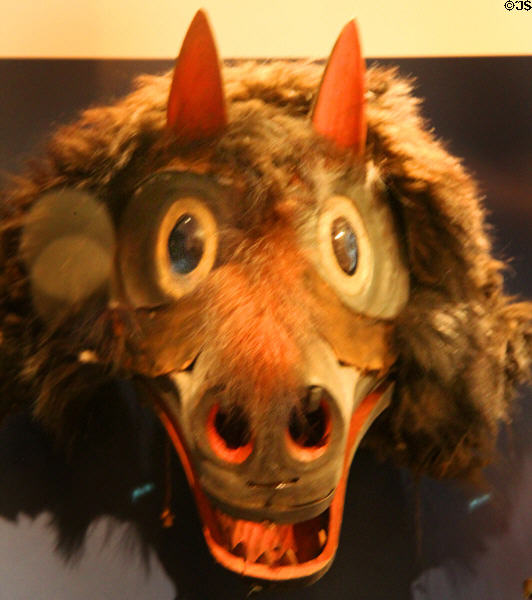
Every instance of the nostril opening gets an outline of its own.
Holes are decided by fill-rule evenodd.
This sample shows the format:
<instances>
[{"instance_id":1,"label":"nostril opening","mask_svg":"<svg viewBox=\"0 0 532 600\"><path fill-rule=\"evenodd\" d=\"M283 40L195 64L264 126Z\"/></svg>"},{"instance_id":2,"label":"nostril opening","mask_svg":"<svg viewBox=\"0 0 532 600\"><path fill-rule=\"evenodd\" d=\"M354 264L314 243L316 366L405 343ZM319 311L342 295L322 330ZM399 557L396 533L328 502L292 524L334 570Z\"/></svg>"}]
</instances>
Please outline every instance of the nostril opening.
<instances>
[{"instance_id":1,"label":"nostril opening","mask_svg":"<svg viewBox=\"0 0 532 600\"><path fill-rule=\"evenodd\" d=\"M288 436L289 446L296 457L302 460L314 460L323 454L329 442L331 431L331 421L326 391L316 385L308 389L307 395L302 400L299 406L293 408L290 414L288 429Z\"/></svg>"},{"instance_id":2,"label":"nostril opening","mask_svg":"<svg viewBox=\"0 0 532 600\"><path fill-rule=\"evenodd\" d=\"M228 462L237 463L243 462L249 455L252 449L251 434L248 420L242 408L234 406L229 409L222 409L219 404L215 404L210 411L207 422L207 436L214 453L219 457Z\"/></svg>"},{"instance_id":3,"label":"nostril opening","mask_svg":"<svg viewBox=\"0 0 532 600\"><path fill-rule=\"evenodd\" d=\"M290 416L289 427L289 432L292 440L301 446L308 448L320 446L324 445L327 441L328 425L328 415L325 407L320 404L316 409L310 411L298 408L293 409Z\"/></svg>"},{"instance_id":4,"label":"nostril opening","mask_svg":"<svg viewBox=\"0 0 532 600\"><path fill-rule=\"evenodd\" d=\"M217 407L214 419L214 425L217 433L224 441L228 448L235 449L244 446L250 442L251 436L247 419L243 411L240 407L236 406L227 411Z\"/></svg>"}]
</instances>

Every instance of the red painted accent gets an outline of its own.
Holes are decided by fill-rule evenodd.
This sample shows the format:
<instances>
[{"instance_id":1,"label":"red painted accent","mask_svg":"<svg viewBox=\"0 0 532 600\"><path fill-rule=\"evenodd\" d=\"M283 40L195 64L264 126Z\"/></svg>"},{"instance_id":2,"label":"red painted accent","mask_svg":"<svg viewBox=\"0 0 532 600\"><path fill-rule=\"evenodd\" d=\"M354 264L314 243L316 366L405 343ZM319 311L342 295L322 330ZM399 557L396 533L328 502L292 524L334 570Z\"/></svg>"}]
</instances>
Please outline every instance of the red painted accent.
<instances>
[{"instance_id":1,"label":"red painted accent","mask_svg":"<svg viewBox=\"0 0 532 600\"><path fill-rule=\"evenodd\" d=\"M358 442L364 426L370 417L376 406L389 385L389 382L384 382L381 386L366 396L354 412L351 419L346 448L344 470L346 479L350 466L350 452L354 445Z\"/></svg>"},{"instance_id":2,"label":"red painted accent","mask_svg":"<svg viewBox=\"0 0 532 600\"><path fill-rule=\"evenodd\" d=\"M187 31L179 56L176 61L167 107L167 124L180 140L188 143L204 141L213 138L223 130L227 122L223 87L218 56L213 35L205 14L202 10L198 10Z\"/></svg>"},{"instance_id":3,"label":"red painted accent","mask_svg":"<svg viewBox=\"0 0 532 600\"><path fill-rule=\"evenodd\" d=\"M362 154L364 150L366 137L366 127L364 89L365 64L361 54L358 31L355 20L351 20L343 29L333 49L323 76L312 118L313 126L318 133L334 142L339 147L345 149L351 148L356 154Z\"/></svg>"},{"instance_id":4,"label":"red painted accent","mask_svg":"<svg viewBox=\"0 0 532 600\"><path fill-rule=\"evenodd\" d=\"M206 425L207 433L207 438L213 451L218 457L227 462L234 464L238 464L242 463L248 458L251 453L253 446L251 441L242 446L235 448L230 448L219 434L216 427L215 422L216 416L219 410L219 405L215 404L210 410Z\"/></svg>"}]
</instances>

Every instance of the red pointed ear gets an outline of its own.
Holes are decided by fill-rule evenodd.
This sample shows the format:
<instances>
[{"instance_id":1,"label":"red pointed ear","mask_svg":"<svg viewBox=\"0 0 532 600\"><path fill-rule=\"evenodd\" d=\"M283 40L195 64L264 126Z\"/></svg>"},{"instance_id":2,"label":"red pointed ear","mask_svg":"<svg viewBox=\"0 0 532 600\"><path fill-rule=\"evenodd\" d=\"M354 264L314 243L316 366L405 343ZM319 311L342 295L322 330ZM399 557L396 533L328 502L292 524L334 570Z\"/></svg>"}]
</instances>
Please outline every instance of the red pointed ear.
<instances>
[{"instance_id":1,"label":"red pointed ear","mask_svg":"<svg viewBox=\"0 0 532 600\"><path fill-rule=\"evenodd\" d=\"M361 53L357 27L355 21L351 20L343 29L332 51L324 73L313 112L312 121L315 131L334 142L338 147L346 149L351 148L356 154L362 154L365 148L366 132L366 126L364 92L364 81L365 65Z\"/></svg>"},{"instance_id":2,"label":"red pointed ear","mask_svg":"<svg viewBox=\"0 0 532 600\"><path fill-rule=\"evenodd\" d=\"M203 141L214 137L220 133L227 123L223 87L218 56L213 35L204 12L199 10L192 21L187 32L175 66L167 107L167 124L179 139L187 143Z\"/></svg>"}]
</instances>

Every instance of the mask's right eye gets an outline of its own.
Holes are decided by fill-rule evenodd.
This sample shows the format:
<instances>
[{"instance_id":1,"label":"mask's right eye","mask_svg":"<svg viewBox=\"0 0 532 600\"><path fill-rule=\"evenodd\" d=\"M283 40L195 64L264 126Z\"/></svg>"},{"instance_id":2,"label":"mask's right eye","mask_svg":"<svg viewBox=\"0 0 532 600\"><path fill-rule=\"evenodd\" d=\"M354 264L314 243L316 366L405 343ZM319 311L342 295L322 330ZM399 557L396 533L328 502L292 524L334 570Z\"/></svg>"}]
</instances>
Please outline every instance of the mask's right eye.
<instances>
[{"instance_id":1,"label":"mask's right eye","mask_svg":"<svg viewBox=\"0 0 532 600\"><path fill-rule=\"evenodd\" d=\"M359 250L358 248L357 237L351 225L345 217L339 216L331 223L331 235L332 247L338 264L345 273L350 276L354 274L356 270L358 262L358 256Z\"/></svg>"},{"instance_id":2,"label":"mask's right eye","mask_svg":"<svg viewBox=\"0 0 532 600\"><path fill-rule=\"evenodd\" d=\"M155 306L183 296L193 291L212 269L216 258L218 239L218 227L216 219L210 207L215 190L206 186L204 181L198 179L199 186L191 186L190 175L174 173L161 173L147 181L135 194L125 212L121 228L120 253L120 267L125 290L130 302L139 307Z\"/></svg>"},{"instance_id":3,"label":"mask's right eye","mask_svg":"<svg viewBox=\"0 0 532 600\"><path fill-rule=\"evenodd\" d=\"M354 202L346 197L337 195L331 197L324 206L318 221L318 238L320 254L320 260L325 276L340 294L357 299L362 297L371 283L374 265L374 255L362 217Z\"/></svg>"}]
</instances>

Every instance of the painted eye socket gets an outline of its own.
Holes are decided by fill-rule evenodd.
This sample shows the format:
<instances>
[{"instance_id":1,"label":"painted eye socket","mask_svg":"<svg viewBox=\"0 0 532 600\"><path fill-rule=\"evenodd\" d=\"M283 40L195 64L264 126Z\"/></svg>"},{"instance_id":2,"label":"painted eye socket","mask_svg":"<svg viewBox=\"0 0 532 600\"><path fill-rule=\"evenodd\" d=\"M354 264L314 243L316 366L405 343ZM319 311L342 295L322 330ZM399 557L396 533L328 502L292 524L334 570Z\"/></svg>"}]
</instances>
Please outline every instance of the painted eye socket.
<instances>
[{"instance_id":1,"label":"painted eye socket","mask_svg":"<svg viewBox=\"0 0 532 600\"><path fill-rule=\"evenodd\" d=\"M121 217L117 251L123 288L129 302L136 307L155 307L165 305L195 291L214 268L218 254L219 221L224 213L220 207L225 206L226 191L211 179L191 173L168 171L155 174L140 184L132 196Z\"/></svg>"},{"instance_id":2,"label":"painted eye socket","mask_svg":"<svg viewBox=\"0 0 532 600\"><path fill-rule=\"evenodd\" d=\"M320 267L325 278L336 288L338 292L348 297L358 297L370 285L373 271L373 253L365 225L359 211L348 197L340 196L333 196L327 201L319 218L318 233L320 256Z\"/></svg>"},{"instance_id":3,"label":"painted eye socket","mask_svg":"<svg viewBox=\"0 0 532 600\"><path fill-rule=\"evenodd\" d=\"M353 188L349 196L332 195L321 204L316 223L316 243L309 252L323 281L330 286L345 306L359 313L384 319L395 317L407 302L409 293L409 273L400 249L400 244L394 216L383 192L383 186L376 174L370 170L365 183Z\"/></svg>"},{"instance_id":4,"label":"painted eye socket","mask_svg":"<svg viewBox=\"0 0 532 600\"><path fill-rule=\"evenodd\" d=\"M196 269L201 260L205 250L205 229L194 215L187 213L180 217L173 228L168 238L168 253L172 271L181 275L185 275Z\"/></svg>"},{"instance_id":5,"label":"painted eye socket","mask_svg":"<svg viewBox=\"0 0 532 600\"><path fill-rule=\"evenodd\" d=\"M338 217L331 223L331 238L333 251L339 266L346 274L350 276L354 274L357 268L358 260L358 248L357 237L351 225L345 217Z\"/></svg>"}]
</instances>

